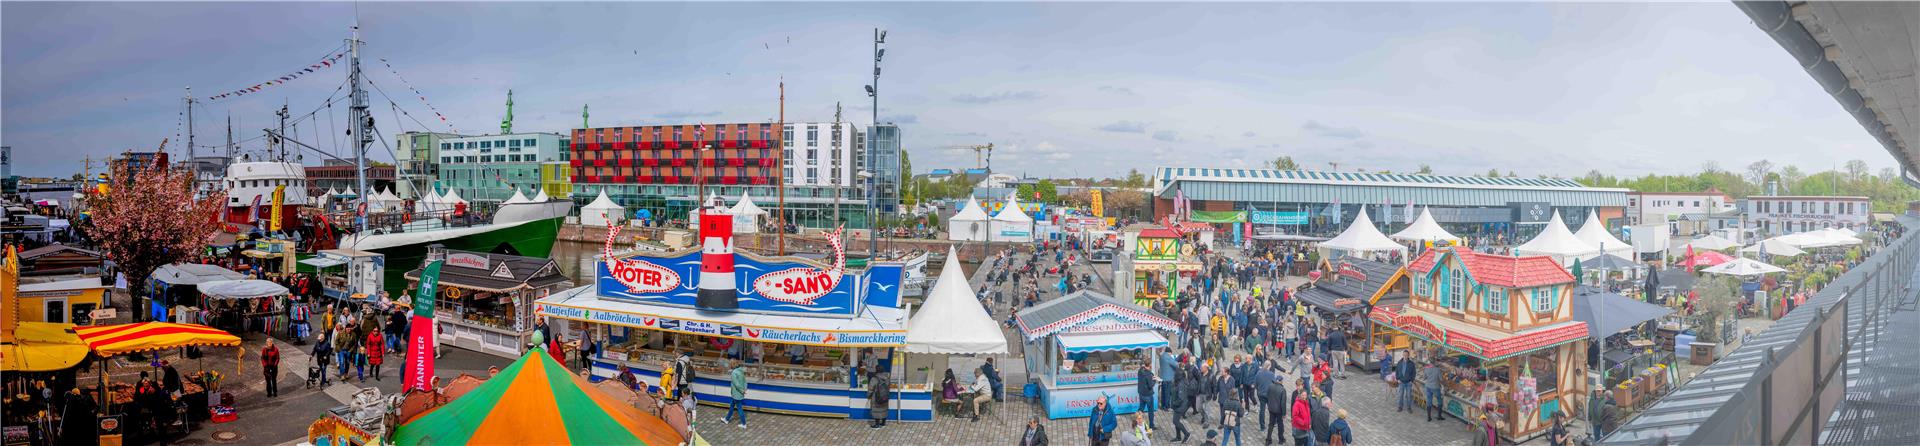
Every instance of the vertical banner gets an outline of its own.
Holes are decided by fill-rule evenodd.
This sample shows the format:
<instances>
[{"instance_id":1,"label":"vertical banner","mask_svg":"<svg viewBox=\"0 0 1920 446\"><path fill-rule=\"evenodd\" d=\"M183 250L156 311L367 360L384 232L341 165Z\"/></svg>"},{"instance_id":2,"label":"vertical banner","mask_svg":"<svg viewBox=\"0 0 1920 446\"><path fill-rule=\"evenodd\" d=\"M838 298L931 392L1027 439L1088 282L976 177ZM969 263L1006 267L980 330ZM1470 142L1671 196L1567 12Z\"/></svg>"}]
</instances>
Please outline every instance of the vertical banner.
<instances>
[{"instance_id":1,"label":"vertical banner","mask_svg":"<svg viewBox=\"0 0 1920 446\"><path fill-rule=\"evenodd\" d=\"M257 195L254 198L248 211L248 223L251 224L257 223L259 218L259 208L261 201L261 197Z\"/></svg>"},{"instance_id":2,"label":"vertical banner","mask_svg":"<svg viewBox=\"0 0 1920 446\"><path fill-rule=\"evenodd\" d=\"M1102 190L1090 190L1090 206L1093 216L1098 217L1104 217L1104 210L1102 192Z\"/></svg>"},{"instance_id":3,"label":"vertical banner","mask_svg":"<svg viewBox=\"0 0 1920 446\"><path fill-rule=\"evenodd\" d=\"M269 204L270 210L270 218L267 225L269 232L279 232L282 228L282 204L285 198L285 185L278 185L274 190Z\"/></svg>"},{"instance_id":4,"label":"vertical banner","mask_svg":"<svg viewBox=\"0 0 1920 446\"><path fill-rule=\"evenodd\" d=\"M437 341L434 335L433 318L438 277L444 260L433 260L424 267L420 275L419 288L413 300L413 314L409 327L409 346L406 352L402 393L415 388L432 391L431 383L434 372L434 346Z\"/></svg>"}]
</instances>

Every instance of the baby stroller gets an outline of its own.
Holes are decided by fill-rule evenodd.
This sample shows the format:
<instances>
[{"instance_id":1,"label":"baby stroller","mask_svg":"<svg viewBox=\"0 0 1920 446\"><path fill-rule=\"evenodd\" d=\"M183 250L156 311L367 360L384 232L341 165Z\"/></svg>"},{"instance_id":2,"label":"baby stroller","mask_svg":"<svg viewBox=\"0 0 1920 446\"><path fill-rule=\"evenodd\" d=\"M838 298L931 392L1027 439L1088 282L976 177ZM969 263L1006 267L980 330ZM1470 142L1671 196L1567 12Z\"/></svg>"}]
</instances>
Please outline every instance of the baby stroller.
<instances>
[{"instance_id":1,"label":"baby stroller","mask_svg":"<svg viewBox=\"0 0 1920 446\"><path fill-rule=\"evenodd\" d=\"M310 361L306 377L305 388L312 388L318 386L323 386L329 383L325 376L324 366L315 361Z\"/></svg>"}]
</instances>

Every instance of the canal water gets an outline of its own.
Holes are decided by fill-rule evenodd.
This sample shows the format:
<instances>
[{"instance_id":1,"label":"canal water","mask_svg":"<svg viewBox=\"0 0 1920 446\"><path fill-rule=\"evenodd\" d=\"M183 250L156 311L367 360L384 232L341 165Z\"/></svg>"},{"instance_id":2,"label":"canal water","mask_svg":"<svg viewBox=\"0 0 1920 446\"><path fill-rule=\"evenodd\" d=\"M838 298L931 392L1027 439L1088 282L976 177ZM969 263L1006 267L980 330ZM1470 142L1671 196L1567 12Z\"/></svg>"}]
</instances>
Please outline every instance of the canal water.
<instances>
[{"instance_id":1,"label":"canal water","mask_svg":"<svg viewBox=\"0 0 1920 446\"><path fill-rule=\"evenodd\" d=\"M587 285L591 283L595 270L595 261L603 246L603 244L561 240L556 240L550 256L557 263L565 276L571 278L576 286Z\"/></svg>"}]
</instances>

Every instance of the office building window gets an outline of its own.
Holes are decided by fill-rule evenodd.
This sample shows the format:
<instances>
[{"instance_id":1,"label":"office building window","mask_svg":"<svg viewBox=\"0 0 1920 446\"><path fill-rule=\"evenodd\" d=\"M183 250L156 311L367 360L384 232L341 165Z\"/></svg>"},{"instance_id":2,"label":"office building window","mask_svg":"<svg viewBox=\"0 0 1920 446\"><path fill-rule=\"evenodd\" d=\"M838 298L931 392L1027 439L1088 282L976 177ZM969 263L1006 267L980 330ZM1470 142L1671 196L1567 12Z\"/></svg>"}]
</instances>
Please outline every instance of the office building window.
<instances>
[{"instance_id":1,"label":"office building window","mask_svg":"<svg viewBox=\"0 0 1920 446\"><path fill-rule=\"evenodd\" d=\"M794 132L792 127L788 125L783 131L783 138L782 140L785 147L793 147Z\"/></svg>"},{"instance_id":2,"label":"office building window","mask_svg":"<svg viewBox=\"0 0 1920 446\"><path fill-rule=\"evenodd\" d=\"M818 129L814 127L809 127L807 133L807 146L817 146L818 140Z\"/></svg>"},{"instance_id":3,"label":"office building window","mask_svg":"<svg viewBox=\"0 0 1920 446\"><path fill-rule=\"evenodd\" d=\"M512 140L508 140L509 145L507 146L510 147L514 147L516 148L521 146L521 141L516 139Z\"/></svg>"},{"instance_id":4,"label":"office building window","mask_svg":"<svg viewBox=\"0 0 1920 446\"><path fill-rule=\"evenodd\" d=\"M441 145L441 149L444 150L450 150L451 148L451 144L447 143L442 143Z\"/></svg>"}]
</instances>

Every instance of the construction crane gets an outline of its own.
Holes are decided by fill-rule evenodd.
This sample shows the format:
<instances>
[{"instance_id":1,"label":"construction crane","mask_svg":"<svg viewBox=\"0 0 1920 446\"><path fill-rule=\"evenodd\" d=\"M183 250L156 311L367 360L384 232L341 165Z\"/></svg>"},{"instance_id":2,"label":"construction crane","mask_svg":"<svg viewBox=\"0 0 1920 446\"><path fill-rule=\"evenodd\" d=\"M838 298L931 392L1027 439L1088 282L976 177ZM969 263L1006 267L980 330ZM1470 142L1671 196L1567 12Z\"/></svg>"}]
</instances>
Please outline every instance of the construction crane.
<instances>
[{"instance_id":1,"label":"construction crane","mask_svg":"<svg viewBox=\"0 0 1920 446\"><path fill-rule=\"evenodd\" d=\"M976 167L990 170L991 154L995 144L989 143L982 145L959 145L949 146L944 149L951 150L969 150L973 151L976 157Z\"/></svg>"}]
</instances>

